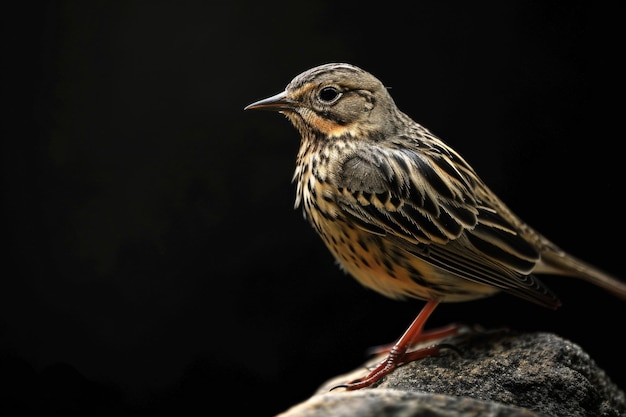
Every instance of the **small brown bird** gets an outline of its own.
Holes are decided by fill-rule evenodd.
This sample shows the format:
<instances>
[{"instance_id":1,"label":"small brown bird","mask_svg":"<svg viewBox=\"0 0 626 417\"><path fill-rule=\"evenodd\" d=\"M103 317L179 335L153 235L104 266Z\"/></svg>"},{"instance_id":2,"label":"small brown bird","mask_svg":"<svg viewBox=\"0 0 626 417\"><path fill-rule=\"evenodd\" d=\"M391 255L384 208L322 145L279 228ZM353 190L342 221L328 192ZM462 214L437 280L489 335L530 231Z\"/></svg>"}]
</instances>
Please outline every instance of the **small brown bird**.
<instances>
[{"instance_id":1,"label":"small brown bird","mask_svg":"<svg viewBox=\"0 0 626 417\"><path fill-rule=\"evenodd\" d=\"M295 77L281 93L248 105L245 109L273 110L284 114L299 132L301 139L293 181L297 184L295 207L302 207L305 216L344 270L365 286L393 299L414 298L426 301L425 306L404 334L388 352L388 357L365 377L341 385L350 390L370 386L401 364L437 353L437 346L410 351L410 347L418 342L454 333L455 326L439 331L423 332L424 323L440 302L459 302L482 298L502 291L549 308L559 308L560 301L534 274L560 275L581 278L626 300L626 284L593 266L566 253L516 216L485 184L470 165L454 150L424 127L399 110L384 85L370 73L347 63L330 63L310 69Z\"/></svg>"}]
</instances>

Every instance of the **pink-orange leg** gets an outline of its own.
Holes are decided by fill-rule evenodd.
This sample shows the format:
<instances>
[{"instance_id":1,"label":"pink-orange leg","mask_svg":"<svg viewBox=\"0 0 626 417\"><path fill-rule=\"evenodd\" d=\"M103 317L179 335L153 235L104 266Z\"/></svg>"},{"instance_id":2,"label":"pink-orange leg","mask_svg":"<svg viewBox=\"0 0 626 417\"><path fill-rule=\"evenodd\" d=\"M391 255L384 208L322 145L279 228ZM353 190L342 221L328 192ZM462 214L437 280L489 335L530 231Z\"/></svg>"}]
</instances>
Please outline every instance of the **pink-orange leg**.
<instances>
[{"instance_id":1,"label":"pink-orange leg","mask_svg":"<svg viewBox=\"0 0 626 417\"><path fill-rule=\"evenodd\" d=\"M461 326L457 323L446 325L446 326L422 332L422 333L416 336L409 348L419 343L423 343L444 338L458 333ZM371 355L378 355L389 352L395 344L395 343L385 345L372 347L367 350L367 353ZM405 354L410 356L410 353Z\"/></svg>"},{"instance_id":2,"label":"pink-orange leg","mask_svg":"<svg viewBox=\"0 0 626 417\"><path fill-rule=\"evenodd\" d=\"M407 353L407 350L416 343L446 336L457 332L458 326L452 325L440 330L436 330L431 332L423 332L424 325L439 303L437 300L429 300L399 340L389 349L387 358L382 362L366 376L338 386L334 388L344 387L348 390L355 390L370 386L388 374L401 364L437 354L440 349L436 346L428 347ZM388 350L384 347L382 351Z\"/></svg>"}]
</instances>

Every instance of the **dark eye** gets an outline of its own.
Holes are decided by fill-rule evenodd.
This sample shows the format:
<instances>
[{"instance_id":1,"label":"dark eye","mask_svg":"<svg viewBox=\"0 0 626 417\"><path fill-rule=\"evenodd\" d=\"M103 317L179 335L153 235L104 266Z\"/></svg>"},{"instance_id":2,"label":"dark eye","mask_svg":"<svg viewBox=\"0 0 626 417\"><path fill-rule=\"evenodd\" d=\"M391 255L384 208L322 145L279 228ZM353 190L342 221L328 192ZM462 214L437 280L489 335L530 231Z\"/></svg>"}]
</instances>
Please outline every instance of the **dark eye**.
<instances>
[{"instance_id":1,"label":"dark eye","mask_svg":"<svg viewBox=\"0 0 626 417\"><path fill-rule=\"evenodd\" d=\"M340 97L341 93L337 88L330 86L329 87L325 87L320 90L319 92L319 96L320 100L326 103L330 103L336 100Z\"/></svg>"}]
</instances>

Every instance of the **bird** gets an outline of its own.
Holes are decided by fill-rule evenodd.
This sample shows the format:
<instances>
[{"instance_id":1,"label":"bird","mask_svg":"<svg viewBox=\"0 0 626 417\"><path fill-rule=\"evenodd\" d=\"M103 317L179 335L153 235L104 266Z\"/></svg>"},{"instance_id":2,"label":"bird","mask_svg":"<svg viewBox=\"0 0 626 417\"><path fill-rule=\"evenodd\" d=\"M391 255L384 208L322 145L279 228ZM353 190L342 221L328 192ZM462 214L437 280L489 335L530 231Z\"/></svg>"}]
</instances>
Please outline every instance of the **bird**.
<instances>
[{"instance_id":1,"label":"bird","mask_svg":"<svg viewBox=\"0 0 626 417\"><path fill-rule=\"evenodd\" d=\"M504 292L549 309L557 309L562 302L537 276L553 275L577 278L602 288L622 299L626 299L626 282L568 253L523 221L489 188L469 163L451 146L398 108L387 88L378 78L361 68L349 63L331 62L311 68L294 77L282 92L245 106L243 110L268 110L282 113L299 133L300 141L292 180L295 184L295 208L301 208L305 218L321 238L341 268L364 286L392 299L419 299L426 303L401 337L383 350L387 356L365 376L339 385L349 391L372 386L402 364L439 353L438 345L410 350L418 343L454 334L459 326L452 325L436 330L424 330L425 323L440 303L472 301Z\"/></svg>"}]
</instances>

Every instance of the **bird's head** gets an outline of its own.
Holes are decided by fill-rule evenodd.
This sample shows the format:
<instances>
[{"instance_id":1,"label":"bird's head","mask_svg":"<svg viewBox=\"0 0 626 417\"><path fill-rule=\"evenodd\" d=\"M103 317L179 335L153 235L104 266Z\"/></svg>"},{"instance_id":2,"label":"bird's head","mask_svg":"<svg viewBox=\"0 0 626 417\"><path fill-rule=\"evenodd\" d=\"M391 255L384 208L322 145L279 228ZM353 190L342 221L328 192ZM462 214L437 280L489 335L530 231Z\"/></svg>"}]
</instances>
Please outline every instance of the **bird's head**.
<instances>
[{"instance_id":1,"label":"bird's head","mask_svg":"<svg viewBox=\"0 0 626 417\"><path fill-rule=\"evenodd\" d=\"M351 136L362 137L385 133L380 131L388 126L388 121L394 119L389 115L396 110L395 104L381 81L369 73L355 66L344 63L331 63L315 67L300 74L291 81L283 92L248 105L245 109L273 110L285 114L303 136L311 134L327 138Z\"/></svg>"}]
</instances>

